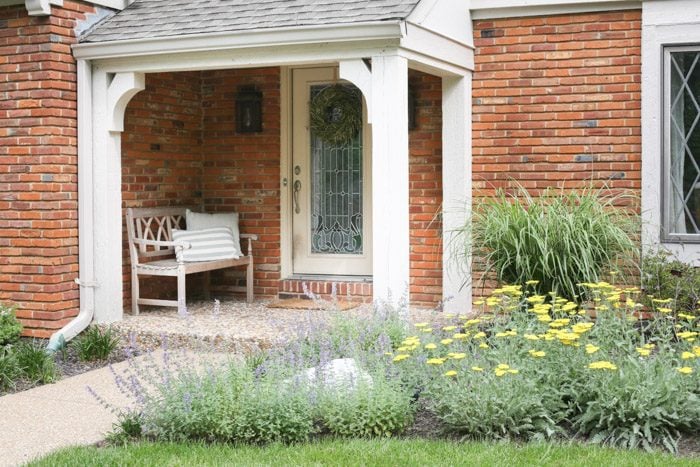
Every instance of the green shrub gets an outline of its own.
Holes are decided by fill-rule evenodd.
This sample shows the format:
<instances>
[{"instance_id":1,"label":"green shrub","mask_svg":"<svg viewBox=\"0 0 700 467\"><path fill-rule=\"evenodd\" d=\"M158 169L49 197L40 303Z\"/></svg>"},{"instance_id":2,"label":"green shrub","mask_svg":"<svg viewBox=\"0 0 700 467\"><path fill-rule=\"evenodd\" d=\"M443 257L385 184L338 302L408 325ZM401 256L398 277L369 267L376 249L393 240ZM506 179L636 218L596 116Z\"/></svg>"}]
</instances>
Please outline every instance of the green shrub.
<instances>
[{"instance_id":1,"label":"green shrub","mask_svg":"<svg viewBox=\"0 0 700 467\"><path fill-rule=\"evenodd\" d=\"M197 440L216 441L229 441L234 439L233 420L238 411L240 396L244 386L250 382L251 377L248 371L232 366L226 369L210 368L206 371L184 370L176 379L157 384L153 394L143 394L137 397L145 399L142 409L142 426L145 434L160 440L171 441Z\"/></svg>"},{"instance_id":2,"label":"green shrub","mask_svg":"<svg viewBox=\"0 0 700 467\"><path fill-rule=\"evenodd\" d=\"M85 361L106 360L119 347L119 336L114 333L111 328L101 328L97 326L90 326L70 344L76 352L79 359Z\"/></svg>"},{"instance_id":3,"label":"green shrub","mask_svg":"<svg viewBox=\"0 0 700 467\"><path fill-rule=\"evenodd\" d=\"M21 373L16 357L10 348L0 348L0 390L3 390L13 388Z\"/></svg>"},{"instance_id":4,"label":"green shrub","mask_svg":"<svg viewBox=\"0 0 700 467\"><path fill-rule=\"evenodd\" d=\"M700 269L676 259L670 252L660 251L656 253L645 254L642 263L642 276L643 286L647 294L657 298L673 298L677 311L693 314L700 314ZM648 299L646 305L653 306Z\"/></svg>"},{"instance_id":5,"label":"green shrub","mask_svg":"<svg viewBox=\"0 0 700 467\"><path fill-rule=\"evenodd\" d=\"M118 421L112 425L113 431L107 434L106 439L107 443L112 446L124 446L132 442L138 441L142 437L143 433L141 416L137 413L132 411L123 411L118 414Z\"/></svg>"},{"instance_id":6,"label":"green shrub","mask_svg":"<svg viewBox=\"0 0 700 467\"><path fill-rule=\"evenodd\" d=\"M322 395L319 405L319 416L322 424L331 434L347 437L385 437L398 434L405 430L413 420L414 408L412 402L412 393L397 385L375 377L373 385L362 384L353 390L330 390Z\"/></svg>"},{"instance_id":7,"label":"green shrub","mask_svg":"<svg viewBox=\"0 0 700 467\"><path fill-rule=\"evenodd\" d=\"M50 383L56 380L57 376L57 368L53 356L47 353L42 343L34 341L29 342L21 342L13 347L19 369L23 378L33 383Z\"/></svg>"},{"instance_id":8,"label":"green shrub","mask_svg":"<svg viewBox=\"0 0 700 467\"><path fill-rule=\"evenodd\" d=\"M454 245L460 245L464 252L463 261L472 254L476 261L484 261L485 276L493 272L503 284L523 284L529 281L539 281L535 289L546 293L553 291L572 300L579 292L577 283L598 281L603 273L615 268L617 260L621 258L630 261L638 257L638 246L633 238L638 237L639 228L638 217L627 210L616 206L622 202L621 196L608 195L604 191L590 188L577 192L556 192L550 189L535 198L522 188L512 197L501 192L496 197L483 200L474 206L472 218L461 230Z\"/></svg>"},{"instance_id":9,"label":"green shrub","mask_svg":"<svg viewBox=\"0 0 700 467\"><path fill-rule=\"evenodd\" d=\"M557 427L551 411L545 404L542 392L531 378L518 374L506 374L500 377L495 375L491 370L481 372L465 372L451 384L442 384L430 393L431 406L448 431L454 433L472 438L503 439L542 439L549 438L560 431Z\"/></svg>"},{"instance_id":10,"label":"green shrub","mask_svg":"<svg viewBox=\"0 0 700 467\"><path fill-rule=\"evenodd\" d=\"M22 325L16 317L14 313L14 309L0 304L0 347L16 342L20 337L22 329Z\"/></svg>"},{"instance_id":11,"label":"green shrub","mask_svg":"<svg viewBox=\"0 0 700 467\"><path fill-rule=\"evenodd\" d=\"M260 444L273 442L292 443L307 441L315 431L314 427L313 410L305 390L301 388L281 387L277 384L266 384L249 385L242 394L238 410L232 421L233 426L234 440L241 442Z\"/></svg>"},{"instance_id":12,"label":"green shrub","mask_svg":"<svg viewBox=\"0 0 700 467\"><path fill-rule=\"evenodd\" d=\"M681 433L698 433L700 429L700 394L694 391L692 378L678 372L675 365L670 365L668 359L654 357L646 359L629 358L619 362L619 371L609 372L600 370L591 372L590 379L578 396L580 405L583 409L582 413L573 419L573 424L580 434L587 435L593 443L600 443L627 448L642 448L649 450L656 446L663 446L672 452L676 452L678 439Z\"/></svg>"}]
</instances>

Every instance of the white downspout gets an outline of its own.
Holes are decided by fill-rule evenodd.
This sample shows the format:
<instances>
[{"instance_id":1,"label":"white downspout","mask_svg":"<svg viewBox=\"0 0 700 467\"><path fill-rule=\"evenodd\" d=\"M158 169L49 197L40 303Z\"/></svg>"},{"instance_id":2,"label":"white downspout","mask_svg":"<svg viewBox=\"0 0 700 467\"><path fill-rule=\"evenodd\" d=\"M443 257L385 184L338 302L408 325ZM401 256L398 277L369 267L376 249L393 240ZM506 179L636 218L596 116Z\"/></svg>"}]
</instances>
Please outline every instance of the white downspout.
<instances>
[{"instance_id":1,"label":"white downspout","mask_svg":"<svg viewBox=\"0 0 700 467\"><path fill-rule=\"evenodd\" d=\"M79 279L74 280L80 286L79 305L79 314L70 322L51 336L47 349L51 352L55 352L85 329L92 321L94 314L94 289L97 285L94 279L94 244L93 215L94 209L92 141L92 71L90 62L83 60L77 60L77 103L78 113L77 117L78 147L78 191Z\"/></svg>"}]
</instances>

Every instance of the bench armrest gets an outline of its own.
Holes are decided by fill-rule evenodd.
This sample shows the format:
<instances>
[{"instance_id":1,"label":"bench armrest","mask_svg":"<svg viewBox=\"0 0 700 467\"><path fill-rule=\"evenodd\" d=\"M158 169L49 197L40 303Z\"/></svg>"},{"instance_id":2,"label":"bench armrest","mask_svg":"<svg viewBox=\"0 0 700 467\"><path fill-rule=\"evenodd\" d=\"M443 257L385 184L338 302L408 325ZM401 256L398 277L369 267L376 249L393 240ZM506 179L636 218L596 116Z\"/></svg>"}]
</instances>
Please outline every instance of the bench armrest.
<instances>
[{"instance_id":1,"label":"bench armrest","mask_svg":"<svg viewBox=\"0 0 700 467\"><path fill-rule=\"evenodd\" d=\"M255 234L240 234L240 238L243 239L247 239L247 256L253 257L253 251L252 242L253 240L257 241L259 237Z\"/></svg>"},{"instance_id":2,"label":"bench armrest","mask_svg":"<svg viewBox=\"0 0 700 467\"><path fill-rule=\"evenodd\" d=\"M146 246L163 247L173 247L176 249L190 249L192 245L188 242L178 241L159 241L143 239L133 239L132 241L137 244Z\"/></svg>"}]
</instances>

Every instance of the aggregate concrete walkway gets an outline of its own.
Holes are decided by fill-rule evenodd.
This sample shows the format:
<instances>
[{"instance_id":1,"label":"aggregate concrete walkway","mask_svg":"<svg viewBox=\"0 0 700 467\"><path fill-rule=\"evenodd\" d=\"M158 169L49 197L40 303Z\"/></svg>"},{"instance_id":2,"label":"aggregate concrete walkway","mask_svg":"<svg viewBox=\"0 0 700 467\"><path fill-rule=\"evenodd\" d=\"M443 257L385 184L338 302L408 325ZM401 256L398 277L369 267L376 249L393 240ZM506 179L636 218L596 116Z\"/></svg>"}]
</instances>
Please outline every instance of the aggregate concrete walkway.
<instances>
[{"instance_id":1,"label":"aggregate concrete walkway","mask_svg":"<svg viewBox=\"0 0 700 467\"><path fill-rule=\"evenodd\" d=\"M113 404L124 406L129 401L118 391L109 368L101 368L89 372L25 391L0 397L0 467L20 465L60 448L75 445L87 445L96 443L104 439L106 433L112 429L112 425L116 420L116 415L105 408L87 391L87 386L91 387L101 396ZM116 370L123 368L129 363L123 362L113 365Z\"/></svg>"}]
</instances>

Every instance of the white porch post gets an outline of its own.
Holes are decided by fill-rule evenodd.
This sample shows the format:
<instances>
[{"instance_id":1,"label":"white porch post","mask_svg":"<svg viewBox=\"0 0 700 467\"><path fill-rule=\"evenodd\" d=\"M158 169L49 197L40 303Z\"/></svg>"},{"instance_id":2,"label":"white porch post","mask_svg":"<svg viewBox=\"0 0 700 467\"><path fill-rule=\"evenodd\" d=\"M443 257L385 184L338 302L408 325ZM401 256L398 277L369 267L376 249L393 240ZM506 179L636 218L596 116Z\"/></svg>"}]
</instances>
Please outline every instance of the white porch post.
<instances>
[{"instance_id":1,"label":"white porch post","mask_svg":"<svg viewBox=\"0 0 700 467\"><path fill-rule=\"evenodd\" d=\"M443 146L442 150L443 212L442 226L443 232L443 299L447 300L444 310L453 313L465 313L471 311L471 271L470 258L466 260L454 258L459 255L458 246L453 240L455 230L463 226L470 216L471 204L472 171L471 166L471 73L461 76L448 76L442 78L442 96L443 118L442 136ZM470 280L464 286L465 279Z\"/></svg>"},{"instance_id":2,"label":"white porch post","mask_svg":"<svg viewBox=\"0 0 700 467\"><path fill-rule=\"evenodd\" d=\"M405 293L408 300L409 274L409 168L408 145L408 64L406 58L396 55L372 56L372 117L372 181L373 283L374 299L398 303Z\"/></svg>"},{"instance_id":3,"label":"white porch post","mask_svg":"<svg viewBox=\"0 0 700 467\"><path fill-rule=\"evenodd\" d=\"M111 76L96 68L93 72L93 164L92 181L94 193L93 221L94 241L94 268L96 285L94 295L95 321L99 323L116 321L122 319L123 309L122 282L123 278L122 263L122 220L121 197L121 136L125 108L132 96L144 88L144 75L139 73L120 73Z\"/></svg>"}]
</instances>

